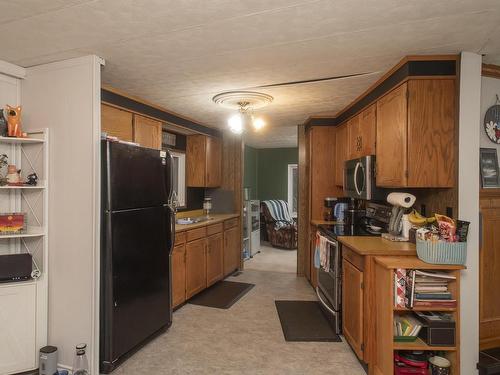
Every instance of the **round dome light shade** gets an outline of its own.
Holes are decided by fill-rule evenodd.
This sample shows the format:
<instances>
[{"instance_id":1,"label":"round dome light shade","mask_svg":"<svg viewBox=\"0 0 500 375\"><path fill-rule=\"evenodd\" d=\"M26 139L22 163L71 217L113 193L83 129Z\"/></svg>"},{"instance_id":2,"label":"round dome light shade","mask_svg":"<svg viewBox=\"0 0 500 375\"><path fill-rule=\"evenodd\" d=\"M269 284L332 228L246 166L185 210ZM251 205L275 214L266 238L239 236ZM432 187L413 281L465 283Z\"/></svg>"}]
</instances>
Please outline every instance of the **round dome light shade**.
<instances>
[{"instance_id":1,"label":"round dome light shade","mask_svg":"<svg viewBox=\"0 0 500 375\"><path fill-rule=\"evenodd\" d=\"M253 118L252 124L255 130L258 131L262 129L266 125L265 121L261 118L255 118L254 120Z\"/></svg>"},{"instance_id":2,"label":"round dome light shade","mask_svg":"<svg viewBox=\"0 0 500 375\"><path fill-rule=\"evenodd\" d=\"M236 134L241 134L243 131L243 120L242 115L238 113L230 117L228 121L228 124L231 131Z\"/></svg>"}]
</instances>

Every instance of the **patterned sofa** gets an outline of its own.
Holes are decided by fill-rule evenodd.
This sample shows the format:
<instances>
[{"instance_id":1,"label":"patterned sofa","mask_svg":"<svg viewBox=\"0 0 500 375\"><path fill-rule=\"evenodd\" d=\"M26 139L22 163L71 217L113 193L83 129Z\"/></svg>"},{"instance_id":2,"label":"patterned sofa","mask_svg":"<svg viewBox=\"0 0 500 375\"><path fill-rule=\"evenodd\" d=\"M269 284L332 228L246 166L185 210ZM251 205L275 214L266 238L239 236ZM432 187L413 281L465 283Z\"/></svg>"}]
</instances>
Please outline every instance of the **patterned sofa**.
<instances>
[{"instance_id":1,"label":"patterned sofa","mask_svg":"<svg viewBox=\"0 0 500 375\"><path fill-rule=\"evenodd\" d=\"M271 213L267 204L263 201L261 204L261 211L264 217L266 230L269 241L273 247L292 250L297 248L297 243L298 237L296 221L290 218L288 222L280 222L280 220L276 220ZM285 201L280 201L280 204L288 209L288 205Z\"/></svg>"}]
</instances>

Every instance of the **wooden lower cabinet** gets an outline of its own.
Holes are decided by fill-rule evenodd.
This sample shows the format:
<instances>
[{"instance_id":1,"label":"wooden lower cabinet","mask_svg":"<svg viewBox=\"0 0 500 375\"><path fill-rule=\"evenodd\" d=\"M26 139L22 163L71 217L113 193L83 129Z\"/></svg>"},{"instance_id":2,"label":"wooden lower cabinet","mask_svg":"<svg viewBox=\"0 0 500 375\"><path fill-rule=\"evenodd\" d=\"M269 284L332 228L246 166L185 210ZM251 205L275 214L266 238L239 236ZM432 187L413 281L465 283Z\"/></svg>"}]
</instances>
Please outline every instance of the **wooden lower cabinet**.
<instances>
[{"instance_id":1,"label":"wooden lower cabinet","mask_svg":"<svg viewBox=\"0 0 500 375\"><path fill-rule=\"evenodd\" d=\"M363 322L364 310L363 301L364 297L363 288L363 272L361 271L348 261L343 258L343 272L342 276L343 290L342 296L343 322L343 334L360 360L364 360L364 331Z\"/></svg>"},{"instance_id":2,"label":"wooden lower cabinet","mask_svg":"<svg viewBox=\"0 0 500 375\"><path fill-rule=\"evenodd\" d=\"M234 227L225 230L224 233L224 274L227 275L238 269L240 267L241 251L239 231L239 227Z\"/></svg>"},{"instance_id":3,"label":"wooden lower cabinet","mask_svg":"<svg viewBox=\"0 0 500 375\"><path fill-rule=\"evenodd\" d=\"M206 275L206 281L207 287L222 279L224 275L224 270L223 255L224 251L223 244L223 233L217 233L208 237L207 238L207 244L206 267L207 268Z\"/></svg>"},{"instance_id":4,"label":"wooden lower cabinet","mask_svg":"<svg viewBox=\"0 0 500 375\"><path fill-rule=\"evenodd\" d=\"M172 254L172 298L173 308L185 302L186 298L186 244L181 244L174 247Z\"/></svg>"},{"instance_id":5,"label":"wooden lower cabinet","mask_svg":"<svg viewBox=\"0 0 500 375\"><path fill-rule=\"evenodd\" d=\"M206 272L206 238L202 238L186 244L186 298L188 299L207 287Z\"/></svg>"}]
</instances>

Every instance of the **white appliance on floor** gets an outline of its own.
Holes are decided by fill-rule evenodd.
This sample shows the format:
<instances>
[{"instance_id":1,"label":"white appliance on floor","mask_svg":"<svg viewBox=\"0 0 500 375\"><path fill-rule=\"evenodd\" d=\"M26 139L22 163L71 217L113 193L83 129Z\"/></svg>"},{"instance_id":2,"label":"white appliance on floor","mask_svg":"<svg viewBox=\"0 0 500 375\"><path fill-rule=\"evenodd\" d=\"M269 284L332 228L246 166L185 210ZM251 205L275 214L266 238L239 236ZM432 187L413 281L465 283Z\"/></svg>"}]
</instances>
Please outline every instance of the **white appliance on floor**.
<instances>
[{"instance_id":1,"label":"white appliance on floor","mask_svg":"<svg viewBox=\"0 0 500 375\"><path fill-rule=\"evenodd\" d=\"M243 236L248 239L246 243L248 246L250 258L260 251L260 200L247 200L244 204L244 210L246 214L245 219L246 234Z\"/></svg>"}]
</instances>

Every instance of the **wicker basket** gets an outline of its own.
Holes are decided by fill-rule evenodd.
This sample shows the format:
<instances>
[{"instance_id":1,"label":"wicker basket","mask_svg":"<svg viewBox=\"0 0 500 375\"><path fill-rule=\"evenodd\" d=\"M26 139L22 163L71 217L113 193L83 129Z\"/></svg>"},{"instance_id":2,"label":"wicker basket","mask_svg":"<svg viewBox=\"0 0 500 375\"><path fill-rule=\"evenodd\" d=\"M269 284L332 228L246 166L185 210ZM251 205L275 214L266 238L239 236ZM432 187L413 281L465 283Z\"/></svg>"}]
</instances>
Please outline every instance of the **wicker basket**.
<instances>
[{"instance_id":1,"label":"wicker basket","mask_svg":"<svg viewBox=\"0 0 500 375\"><path fill-rule=\"evenodd\" d=\"M416 247L418 258L427 263L434 264L442 264L465 265L466 261L467 242L437 242L417 240Z\"/></svg>"}]
</instances>

